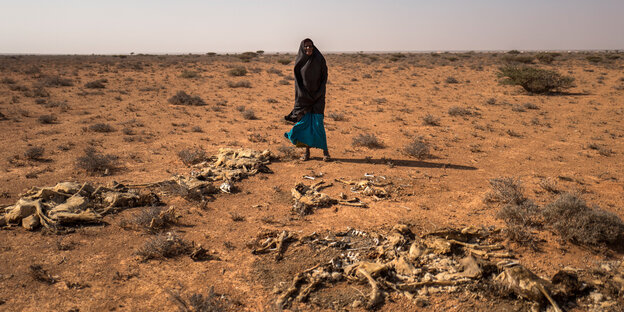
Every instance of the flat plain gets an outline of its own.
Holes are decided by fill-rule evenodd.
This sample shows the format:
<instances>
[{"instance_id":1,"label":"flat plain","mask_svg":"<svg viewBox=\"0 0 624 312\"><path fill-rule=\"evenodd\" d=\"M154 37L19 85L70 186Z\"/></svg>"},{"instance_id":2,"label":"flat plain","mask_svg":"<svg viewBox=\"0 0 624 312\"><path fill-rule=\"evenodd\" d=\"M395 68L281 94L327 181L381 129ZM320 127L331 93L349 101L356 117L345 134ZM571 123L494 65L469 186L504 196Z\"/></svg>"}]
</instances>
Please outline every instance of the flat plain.
<instances>
[{"instance_id":1,"label":"flat plain","mask_svg":"<svg viewBox=\"0 0 624 312\"><path fill-rule=\"evenodd\" d=\"M268 254L252 254L249 243L265 231L287 231L299 237L330 231L386 232L401 223L417 235L445 228L481 227L500 230L499 241L525 267L548 280L563 267L589 270L606 262L622 261L622 249L602 244L588 246L564 239L549 227L525 227L538 247L511 239L505 230L509 226L498 214L503 204L488 201L493 179L509 178L520 183L524 195L541 208L568 192L620 218L624 217L624 104L624 54L588 52L559 53L551 62L540 62L533 53L521 53L519 61L575 78L574 87L558 93L532 94L517 86L501 84L497 72L516 54L467 52L459 53L325 54L329 70L325 124L332 162L323 162L321 150L312 150L312 159L304 162L283 135L292 126L283 120L294 104L293 54L61 56L0 56L0 208L12 205L31 187L53 186L60 181L140 185L188 174L194 169L182 161L181 150L216 155L220 148L245 148L272 151L271 173L259 173L235 183L237 192L216 194L204 202L189 200L170 193L158 194L165 207L174 206L179 218L166 231L205 247L215 259L197 262L187 256L140 261L136 252L156 234L121 226L146 208L129 208L103 216L103 224L74 226L69 233L56 234L40 228L31 232L18 225L0 228L0 310L23 311L176 311L180 306L175 297L187 299L193 294L212 295L227 310L272 310L297 273L327 260L323 249L304 251L294 243L286 249L280 262ZM427 294L425 303L388 289L380 311L529 310L529 301L482 295L461 288ZM369 286L344 284L319 286L306 302L289 305L294 310L365 310L353 301L366 301ZM333 197L359 197L368 207L335 205L303 215L293 212L292 188L298 183L312 184L321 180L334 184L322 191ZM377 199L358 194L335 179L362 180L369 175L393 182L389 197ZM78 164L88 147L115 160L115 166L101 172L89 172ZM40 267L58 282L49 284L33 278L32 266ZM202 100L188 105L169 100L181 91ZM427 148L426 153L415 155L408 148L418 142Z\"/></svg>"}]
</instances>

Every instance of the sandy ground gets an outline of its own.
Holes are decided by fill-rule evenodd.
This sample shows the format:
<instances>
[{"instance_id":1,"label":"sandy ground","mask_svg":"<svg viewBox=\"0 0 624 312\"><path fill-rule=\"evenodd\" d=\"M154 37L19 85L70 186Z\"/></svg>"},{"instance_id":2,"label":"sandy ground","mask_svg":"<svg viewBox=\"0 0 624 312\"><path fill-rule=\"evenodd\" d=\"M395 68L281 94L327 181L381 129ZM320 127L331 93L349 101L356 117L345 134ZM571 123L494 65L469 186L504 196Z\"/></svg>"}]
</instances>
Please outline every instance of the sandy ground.
<instances>
[{"instance_id":1,"label":"sandy ground","mask_svg":"<svg viewBox=\"0 0 624 312\"><path fill-rule=\"evenodd\" d=\"M136 207L105 217L105 226L78 227L74 233L57 235L15 227L0 229L0 311L173 311L177 308L167 291L177 291L185 298L194 293L206 294L211 287L229 301L231 310L269 310L276 297L273 288L284 288L295 273L312 265L321 256L312 252L308 257L286 251L284 265L273 264L269 257L252 255L246 244L264 229L287 230L301 235L327 230L340 231L348 227L376 231L407 223L416 234L444 227L485 226L505 227L505 222L495 217L499 207L483 202L492 178L507 177L521 179L526 195L541 205L552 201L556 196L539 186L546 180L562 191L578 192L587 202L624 218L624 140L623 109L624 91L623 58L592 64L581 54L563 54L552 65L536 64L575 78L576 87L558 95L531 95L519 87L498 84L497 73L502 54L390 54L326 54L329 71L325 125L333 162L322 162L320 150L312 150L312 160L305 162L284 157L269 164L273 174L259 174L239 183L240 193L219 195L204 207L174 196L162 197L168 206L175 206L182 216L180 225L171 229L186 240L197 242L216 253L221 260L194 262L188 257L139 262L134 252L152 236L148 233L121 229L120 222L141 210ZM269 149L277 155L290 144L282 135L291 127L281 119L291 109L294 96L292 55L260 55L245 63L235 55L131 56L0 56L0 206L15 204L20 194L34 186L51 186L61 181L138 184L163 180L175 174L188 174L191 170L178 157L179 150L202 148L211 156L223 147ZM302 217L291 212L290 189L298 182L310 183L302 176L322 173L327 182L336 178L359 179L366 173L393 179L402 190L389 200L370 201L370 208L336 206ZM562 267L589 268L603 261L623 259L619 251L581 247L563 241L546 229L536 234L545 241L540 252L505 240L506 247L516 253L520 262L540 276L550 277ZM424 311L515 310L522 308L461 293L433 295ZM105 176L89 174L75 165L87 146L118 157L122 168ZM431 157L419 160L404 154L403 148L420 136L431 146ZM418 308L408 298L392 294L380 309L406 311ZM51 285L32 280L29 265L38 264L62 281ZM179 91L203 98L205 106L172 105L167 100ZM374 149L352 145L354 137L373 133L385 147ZM298 306L302 310L333 309L322 301L340 292L319 290L320 303ZM73 85L36 87L47 75L70 79ZM349 187L337 183L324 191L333 196L350 192ZM45 148L40 159L28 159L24 154L34 147ZM95 132L88 127L99 123L111 125L112 132ZM230 69L243 65L248 72L242 77L230 76ZM85 88L86 83L106 78L102 89ZM250 88L232 88L228 84L248 80ZM425 125L423 119L429 113L438 125ZM459 107L468 111L462 115L452 115ZM256 120L243 116L252 110ZM54 115L50 124L43 115ZM291 64L283 65L278 60L291 60Z\"/></svg>"}]
</instances>

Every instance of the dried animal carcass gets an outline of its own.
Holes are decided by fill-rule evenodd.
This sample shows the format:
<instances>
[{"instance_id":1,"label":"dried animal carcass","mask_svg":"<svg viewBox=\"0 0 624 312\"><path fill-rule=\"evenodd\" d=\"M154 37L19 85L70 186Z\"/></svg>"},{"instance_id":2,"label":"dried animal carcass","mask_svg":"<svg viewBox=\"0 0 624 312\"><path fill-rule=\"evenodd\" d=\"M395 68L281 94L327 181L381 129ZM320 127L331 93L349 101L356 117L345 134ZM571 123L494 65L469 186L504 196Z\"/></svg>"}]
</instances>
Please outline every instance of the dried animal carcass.
<instances>
[{"instance_id":1,"label":"dried animal carcass","mask_svg":"<svg viewBox=\"0 0 624 312\"><path fill-rule=\"evenodd\" d=\"M319 192L322 188L329 187L321 181L310 186L307 186L302 183L297 183L291 191L294 201L293 210L302 216L310 213L315 209L330 206L339 202L335 199L331 198L329 195Z\"/></svg>"},{"instance_id":2,"label":"dried animal carcass","mask_svg":"<svg viewBox=\"0 0 624 312\"><path fill-rule=\"evenodd\" d=\"M14 205L6 207L0 215L6 225L20 225L32 231L42 225L50 230L58 231L68 224L84 223L95 223L100 222L103 215L121 209L155 204L159 202L158 197L152 193L143 193L128 188L121 184L115 183L112 187L94 186L88 183L62 182L53 187L33 188L24 194Z\"/></svg>"}]
</instances>

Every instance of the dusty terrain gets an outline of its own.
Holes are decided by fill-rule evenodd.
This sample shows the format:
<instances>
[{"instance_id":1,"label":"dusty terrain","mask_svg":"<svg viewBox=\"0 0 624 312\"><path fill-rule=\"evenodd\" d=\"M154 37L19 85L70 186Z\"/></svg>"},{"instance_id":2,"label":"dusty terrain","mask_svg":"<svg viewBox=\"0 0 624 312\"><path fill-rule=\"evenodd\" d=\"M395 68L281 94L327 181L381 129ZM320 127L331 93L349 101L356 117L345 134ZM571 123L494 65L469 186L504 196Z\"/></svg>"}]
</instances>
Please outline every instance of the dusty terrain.
<instances>
[{"instance_id":1,"label":"dusty terrain","mask_svg":"<svg viewBox=\"0 0 624 312\"><path fill-rule=\"evenodd\" d=\"M177 154L184 149L202 149L212 156L222 147L268 149L277 157L268 166L274 173L254 175L236 184L240 192L214 195L214 199L203 204L173 195L161 195L161 200L180 214L179 224L168 229L184 239L198 243L217 256L215 260L196 262L187 256L140 262L135 253L153 234L121 228L120 223L142 210L134 207L104 216L104 225L80 226L68 234L52 234L43 229L28 231L19 226L0 228L0 311L174 311L178 309L170 293L176 292L186 299L192 294L207 294L212 287L231 310L270 311L278 294L290 284L295 274L331 257L322 251L288 248L282 261L274 262L272 255L253 255L246 244L264 230L287 230L300 236L315 232L342 231L349 227L364 231L385 231L397 224L407 224L416 235L444 227L489 226L504 228L506 223L495 216L500 206L484 202L492 178L511 177L521 180L527 196L539 204L551 203L556 195L544 189L544 180L562 191L577 192L587 202L624 218L624 126L621 121L624 115L624 57L591 63L583 53L565 53L550 64L535 64L574 77L577 86L560 95L531 95L518 86L499 85L497 75L503 53L425 54L326 54L329 71L325 125L333 162L322 162L320 150L312 150L312 160L305 162L284 156L290 143L282 136L291 126L281 119L292 107L294 95L292 75L293 55L259 55L246 62L236 55L123 56L0 56L0 207L12 205L31 187L52 186L61 181L138 184L164 180L175 174L188 174L191 170ZM588 269L607 261L621 261L623 256L618 248L578 246L561 240L553 231L543 230L534 233L544 240L539 251L503 239L502 243L516 255L518 261L538 275L549 278L563 267ZM360 196L370 207L365 208L337 205L302 216L292 212L291 190L298 181L310 184L321 179L335 184L323 191L330 195L351 194L350 187L333 181L337 178L360 179L366 174L387 177L400 189L388 199L377 201ZM410 311L523 310L526 305L461 292L432 294L426 307L419 307L409 298L391 293L379 308L383 311ZM294 310L364 310L350 304L368 290L341 285L333 289L320 287L308 304L295 305ZM118 157L120 169L93 175L75 166L87 146ZM429 144L431 157L414 159L402 151L413 139L420 137ZM206 106L173 105L167 101L180 90L205 100ZM360 134L374 134L383 144L382 148L355 147L352 140ZM59 281L51 285L33 279L29 266L39 265ZM39 85L49 76L69 79L71 86ZM35 147L43 147L43 155L29 158L25 153ZM88 88L84 84L106 78L103 88ZM246 69L244 76L232 76L228 72L239 65ZM112 126L108 132L97 132L96 123ZM230 87L238 81L249 81L250 87ZM422 122L428 113L438 125Z\"/></svg>"}]
</instances>

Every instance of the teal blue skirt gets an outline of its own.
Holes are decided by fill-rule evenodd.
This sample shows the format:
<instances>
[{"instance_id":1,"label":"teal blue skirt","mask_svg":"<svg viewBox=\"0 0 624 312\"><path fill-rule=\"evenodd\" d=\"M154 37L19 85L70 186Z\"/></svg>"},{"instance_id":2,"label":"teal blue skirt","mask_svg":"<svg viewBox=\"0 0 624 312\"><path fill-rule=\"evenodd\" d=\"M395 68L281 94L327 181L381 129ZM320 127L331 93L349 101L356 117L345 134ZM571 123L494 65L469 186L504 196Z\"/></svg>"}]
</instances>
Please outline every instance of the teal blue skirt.
<instances>
[{"instance_id":1,"label":"teal blue skirt","mask_svg":"<svg viewBox=\"0 0 624 312\"><path fill-rule=\"evenodd\" d=\"M318 114L306 113L300 121L296 123L290 131L283 135L290 140L294 144L299 147L312 147L327 150L327 145L326 134L324 126L324 114Z\"/></svg>"}]
</instances>

